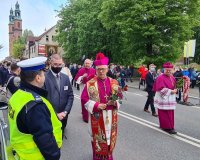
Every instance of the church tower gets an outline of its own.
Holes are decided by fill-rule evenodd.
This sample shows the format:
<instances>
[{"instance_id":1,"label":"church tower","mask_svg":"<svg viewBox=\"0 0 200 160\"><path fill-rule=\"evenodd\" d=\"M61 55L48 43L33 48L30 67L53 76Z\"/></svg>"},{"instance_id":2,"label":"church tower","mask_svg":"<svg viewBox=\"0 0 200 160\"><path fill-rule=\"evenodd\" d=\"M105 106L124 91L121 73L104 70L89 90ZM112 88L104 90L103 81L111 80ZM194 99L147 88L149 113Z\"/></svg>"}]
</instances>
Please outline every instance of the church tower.
<instances>
[{"instance_id":1,"label":"church tower","mask_svg":"<svg viewBox=\"0 0 200 160\"><path fill-rule=\"evenodd\" d=\"M8 26L9 28L9 56L12 56L13 52L13 45L14 41L21 37L22 35L22 23L21 14L20 7L18 3L18 1L15 5L15 9L14 12L12 8L10 9L9 22Z\"/></svg>"}]
</instances>

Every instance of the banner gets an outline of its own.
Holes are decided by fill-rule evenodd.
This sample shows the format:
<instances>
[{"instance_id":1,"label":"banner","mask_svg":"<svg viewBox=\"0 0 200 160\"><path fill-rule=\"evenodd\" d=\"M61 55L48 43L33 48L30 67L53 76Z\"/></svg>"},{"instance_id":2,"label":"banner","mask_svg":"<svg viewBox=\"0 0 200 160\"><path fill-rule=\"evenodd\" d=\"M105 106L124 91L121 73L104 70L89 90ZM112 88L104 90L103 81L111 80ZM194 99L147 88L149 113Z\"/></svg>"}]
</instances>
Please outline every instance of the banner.
<instances>
[{"instance_id":1,"label":"banner","mask_svg":"<svg viewBox=\"0 0 200 160\"><path fill-rule=\"evenodd\" d=\"M46 50L45 45L43 45L39 44L38 49L38 54L42 55L46 55Z\"/></svg>"},{"instance_id":2,"label":"banner","mask_svg":"<svg viewBox=\"0 0 200 160\"><path fill-rule=\"evenodd\" d=\"M188 58L189 57L194 57L195 54L196 40L190 40L187 42L185 42L184 47L184 57Z\"/></svg>"}]
</instances>

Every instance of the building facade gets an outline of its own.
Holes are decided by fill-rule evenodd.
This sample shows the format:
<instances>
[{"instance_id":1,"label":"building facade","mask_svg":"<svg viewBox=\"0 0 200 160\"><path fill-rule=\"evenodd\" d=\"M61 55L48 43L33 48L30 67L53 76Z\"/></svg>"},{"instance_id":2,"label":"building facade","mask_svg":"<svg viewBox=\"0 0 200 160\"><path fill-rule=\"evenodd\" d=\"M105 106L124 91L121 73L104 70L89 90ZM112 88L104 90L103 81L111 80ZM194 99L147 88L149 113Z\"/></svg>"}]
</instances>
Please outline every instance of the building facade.
<instances>
[{"instance_id":1,"label":"building facade","mask_svg":"<svg viewBox=\"0 0 200 160\"><path fill-rule=\"evenodd\" d=\"M21 14L20 7L18 3L18 1L15 5L15 9L14 12L12 8L10 9L9 22L8 26L9 28L9 56L12 56L13 54L13 44L15 40L19 39L22 35L22 23Z\"/></svg>"},{"instance_id":2,"label":"building facade","mask_svg":"<svg viewBox=\"0 0 200 160\"><path fill-rule=\"evenodd\" d=\"M62 55L64 54L62 47L59 47L58 42L55 41L56 31L56 26L53 26L53 27L48 30L47 30L42 34L38 37L29 37L27 38L26 47L24 54L24 57L30 58L38 56L47 56L47 57L51 56L51 55L56 53Z\"/></svg>"}]
</instances>

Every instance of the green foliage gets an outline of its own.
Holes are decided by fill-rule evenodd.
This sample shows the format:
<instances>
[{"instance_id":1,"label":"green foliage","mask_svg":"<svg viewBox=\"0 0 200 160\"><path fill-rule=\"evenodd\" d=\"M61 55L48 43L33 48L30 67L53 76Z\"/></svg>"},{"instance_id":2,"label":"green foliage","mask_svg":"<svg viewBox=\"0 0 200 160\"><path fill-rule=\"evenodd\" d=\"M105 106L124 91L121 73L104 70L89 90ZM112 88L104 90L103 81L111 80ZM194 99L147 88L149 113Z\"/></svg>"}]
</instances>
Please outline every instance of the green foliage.
<instances>
[{"instance_id":1,"label":"green foliage","mask_svg":"<svg viewBox=\"0 0 200 160\"><path fill-rule=\"evenodd\" d=\"M21 36L19 39L18 39L14 41L13 48L13 54L14 58L18 58L22 57L23 53L25 49L25 46L28 36L34 36L33 32L31 30L25 29L23 32L22 38Z\"/></svg>"},{"instance_id":2,"label":"green foliage","mask_svg":"<svg viewBox=\"0 0 200 160\"><path fill-rule=\"evenodd\" d=\"M181 89L182 89L183 85L184 85L184 81L183 78L182 78L178 79L178 80L176 84L176 88Z\"/></svg>"},{"instance_id":3,"label":"green foliage","mask_svg":"<svg viewBox=\"0 0 200 160\"><path fill-rule=\"evenodd\" d=\"M65 58L71 61L77 61L84 55L89 58L94 58L96 53L100 51L104 52L111 60L113 62L121 64L129 64L142 59L147 63L153 63L160 65L165 61L175 61L183 52L184 42L189 40L194 34L193 28L199 25L199 0L161 0L157 1L149 0L136 0L132 1L128 0L71 0L68 4L59 11L58 15L60 19L57 24L58 34L57 39L59 43L65 49Z\"/></svg>"},{"instance_id":4,"label":"green foliage","mask_svg":"<svg viewBox=\"0 0 200 160\"><path fill-rule=\"evenodd\" d=\"M18 58L22 57L24 49L25 49L25 44L23 38L19 38L19 39L14 41L13 48L13 54L14 58Z\"/></svg>"},{"instance_id":5,"label":"green foliage","mask_svg":"<svg viewBox=\"0 0 200 160\"><path fill-rule=\"evenodd\" d=\"M23 33L22 37L24 42L26 42L28 37L31 36L33 37L34 35L32 31L27 29L26 28L23 32Z\"/></svg>"}]
</instances>

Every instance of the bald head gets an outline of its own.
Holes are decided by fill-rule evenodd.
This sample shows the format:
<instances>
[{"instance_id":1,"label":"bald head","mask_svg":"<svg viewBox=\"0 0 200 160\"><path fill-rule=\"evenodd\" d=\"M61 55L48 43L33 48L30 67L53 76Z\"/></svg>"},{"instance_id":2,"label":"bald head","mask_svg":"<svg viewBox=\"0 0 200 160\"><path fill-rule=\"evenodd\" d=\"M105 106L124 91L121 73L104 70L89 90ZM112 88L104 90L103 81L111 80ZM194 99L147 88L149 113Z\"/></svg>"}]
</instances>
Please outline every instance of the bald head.
<instances>
[{"instance_id":1,"label":"bald head","mask_svg":"<svg viewBox=\"0 0 200 160\"><path fill-rule=\"evenodd\" d=\"M84 62L84 67L86 68L90 68L91 66L92 61L90 59L86 59Z\"/></svg>"}]
</instances>

